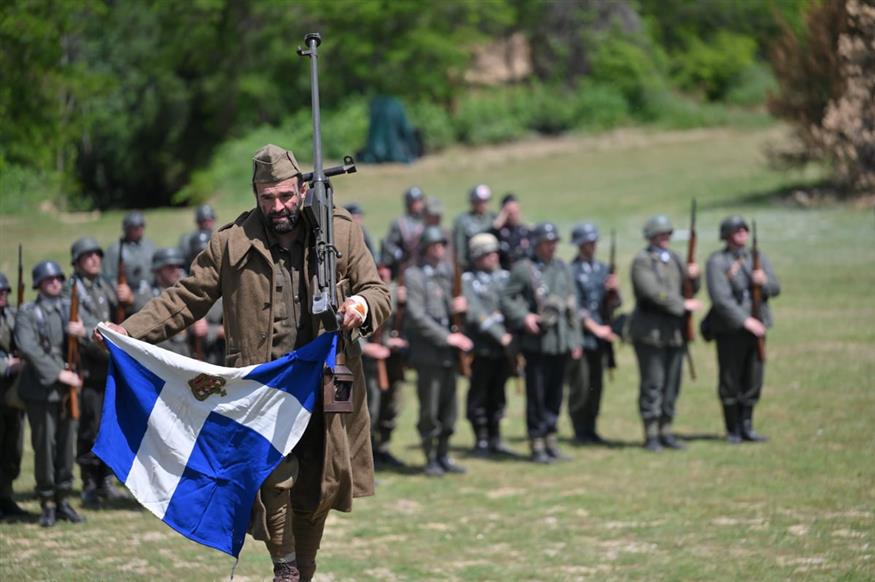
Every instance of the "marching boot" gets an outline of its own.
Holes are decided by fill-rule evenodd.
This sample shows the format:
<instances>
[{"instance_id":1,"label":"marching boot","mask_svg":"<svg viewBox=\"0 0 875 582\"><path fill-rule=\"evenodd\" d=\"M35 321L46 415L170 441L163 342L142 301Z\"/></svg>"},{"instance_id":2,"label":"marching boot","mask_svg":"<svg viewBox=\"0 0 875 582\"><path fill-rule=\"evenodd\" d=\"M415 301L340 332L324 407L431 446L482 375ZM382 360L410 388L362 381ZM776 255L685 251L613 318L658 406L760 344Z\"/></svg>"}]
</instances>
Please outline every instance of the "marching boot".
<instances>
[{"instance_id":1,"label":"marching boot","mask_svg":"<svg viewBox=\"0 0 875 582\"><path fill-rule=\"evenodd\" d=\"M673 433L671 419L662 419L659 424L659 432L660 434L659 439L660 443L663 447L675 450L683 450L687 448Z\"/></svg>"},{"instance_id":2,"label":"marching boot","mask_svg":"<svg viewBox=\"0 0 875 582\"><path fill-rule=\"evenodd\" d=\"M422 446L426 461L424 469L424 474L428 477L442 477L445 472L441 465L437 462L437 455L434 449L434 439L429 437L422 441Z\"/></svg>"},{"instance_id":3,"label":"marching boot","mask_svg":"<svg viewBox=\"0 0 875 582\"><path fill-rule=\"evenodd\" d=\"M39 521L39 526L46 528L54 526L57 520L55 503L51 500L42 498L40 502L42 511Z\"/></svg>"},{"instance_id":4,"label":"marching boot","mask_svg":"<svg viewBox=\"0 0 875 582\"><path fill-rule=\"evenodd\" d=\"M662 449L659 438L659 430L657 421L653 420L645 420L644 425L644 429L645 439L643 445L644 449L650 452L660 452Z\"/></svg>"},{"instance_id":5,"label":"marching boot","mask_svg":"<svg viewBox=\"0 0 875 582\"><path fill-rule=\"evenodd\" d=\"M740 405L741 417L741 436L744 441L753 442L767 442L769 438L756 432L753 428L753 406L747 405Z\"/></svg>"},{"instance_id":6,"label":"marching boot","mask_svg":"<svg viewBox=\"0 0 875 582\"><path fill-rule=\"evenodd\" d=\"M496 423L491 425L489 433L489 443L488 441L489 452L494 455L509 456L515 456L515 452L506 444L501 437L500 428L500 424Z\"/></svg>"},{"instance_id":7,"label":"marching boot","mask_svg":"<svg viewBox=\"0 0 875 582\"><path fill-rule=\"evenodd\" d=\"M723 413L727 435L727 443L734 445L742 442L740 421L739 416L739 408L737 404L730 404L732 405L723 404Z\"/></svg>"},{"instance_id":8,"label":"marching boot","mask_svg":"<svg viewBox=\"0 0 875 582\"><path fill-rule=\"evenodd\" d=\"M81 498L83 507L93 510L100 509L101 505L98 490L99 468L91 465L81 465L80 470L83 483L83 488L81 494Z\"/></svg>"},{"instance_id":9,"label":"marching boot","mask_svg":"<svg viewBox=\"0 0 875 582\"><path fill-rule=\"evenodd\" d=\"M467 471L465 468L455 463L449 456L449 435L439 437L438 441L437 456L437 462L444 471L446 473L463 474Z\"/></svg>"},{"instance_id":10,"label":"marching boot","mask_svg":"<svg viewBox=\"0 0 875 582\"><path fill-rule=\"evenodd\" d=\"M114 500L118 500L129 499L127 492L116 487L115 482L115 477L111 470L106 465L102 464L96 470L100 475L97 486L97 495L103 499Z\"/></svg>"},{"instance_id":11,"label":"marching boot","mask_svg":"<svg viewBox=\"0 0 875 582\"><path fill-rule=\"evenodd\" d=\"M85 517L82 516L76 512L66 499L66 494L56 494L56 514L58 519L70 522L75 524L82 523L86 521Z\"/></svg>"},{"instance_id":12,"label":"marching boot","mask_svg":"<svg viewBox=\"0 0 875 582\"><path fill-rule=\"evenodd\" d=\"M294 562L274 562L273 566L274 578L274 582L300 582L301 579L299 570Z\"/></svg>"},{"instance_id":13,"label":"marching boot","mask_svg":"<svg viewBox=\"0 0 875 582\"><path fill-rule=\"evenodd\" d=\"M531 456L530 458L533 462L541 464L547 464L552 463L553 459L547 454L544 438L538 437L533 437L530 442L531 452Z\"/></svg>"},{"instance_id":14,"label":"marching boot","mask_svg":"<svg viewBox=\"0 0 875 582\"><path fill-rule=\"evenodd\" d=\"M0 500L0 518L10 518L15 519L24 518L30 516L31 514L22 508L10 497L2 497Z\"/></svg>"},{"instance_id":15,"label":"marching boot","mask_svg":"<svg viewBox=\"0 0 875 582\"><path fill-rule=\"evenodd\" d=\"M558 437L556 433L552 433L547 435L545 439L545 451L548 457L555 461L568 461L570 458L562 454L558 444Z\"/></svg>"},{"instance_id":16,"label":"marching boot","mask_svg":"<svg viewBox=\"0 0 875 582\"><path fill-rule=\"evenodd\" d=\"M490 453L488 430L486 426L475 426L474 427L475 443L472 452L473 455L480 457L487 457Z\"/></svg>"}]
</instances>

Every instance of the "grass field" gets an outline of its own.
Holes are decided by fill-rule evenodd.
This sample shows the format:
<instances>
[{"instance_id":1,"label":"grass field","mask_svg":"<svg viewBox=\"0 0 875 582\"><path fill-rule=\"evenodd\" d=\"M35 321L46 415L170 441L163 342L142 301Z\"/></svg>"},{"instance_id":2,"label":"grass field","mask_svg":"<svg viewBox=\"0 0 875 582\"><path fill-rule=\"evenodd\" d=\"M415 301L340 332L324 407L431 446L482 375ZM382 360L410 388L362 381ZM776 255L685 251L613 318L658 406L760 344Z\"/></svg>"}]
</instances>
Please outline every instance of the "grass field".
<instances>
[{"instance_id":1,"label":"grass field","mask_svg":"<svg viewBox=\"0 0 875 582\"><path fill-rule=\"evenodd\" d=\"M651 213L667 212L683 230L691 197L699 199L700 262L717 246L717 224L730 211L758 220L761 244L780 276L784 293L773 304L777 325L768 338L769 359L763 401L757 409L758 427L772 438L768 444L731 447L723 443L713 346L698 342L692 347L699 375L694 383L685 376L676 427L689 441L686 453L644 454L636 408L637 376L632 349L619 348L619 369L606 388L600 427L616 448L566 448L573 461L541 468L524 461L491 461L466 458L472 440L469 427L460 421L454 445L469 474L430 481L417 473L379 473L376 497L358 500L351 515L332 513L319 557L319 580L501 580L686 579L709 580L810 579L868 580L875 578L875 220L873 209L851 204L804 209L785 201L784 192L819 179L817 172L786 175L766 169L763 146L784 139L781 128L740 130L723 129L668 133L624 131L604 136L528 142L486 150L453 150L410 166L362 167L358 175L335 179L339 202L355 199L364 204L371 233L380 237L400 205L402 190L415 183L444 200L448 220L464 207L466 192L475 182L488 182L496 192L517 191L529 221L554 219L566 234L573 223L586 217L618 232L621 281L629 298L627 265L641 245L640 226ZM209 580L227 577L233 560L181 538L146 512L126 507L86 513L88 524L76 527L64 524L47 531L34 524L0 524L0 579L149 579ZM107 244L118 235L120 212L96 216L64 216L36 209L28 216L0 217L0 270L14 275L14 245L23 241L27 266L47 255L67 266L69 244L78 234L91 233ZM219 181L218 211L228 220L249 206L248 158L243 154ZM413 466L422 464L414 432L416 397L409 381L394 451ZM147 234L162 244L174 244L180 232L191 226L191 210L149 211ZM247 540L235 579L262 580L271 572L267 553L259 543ZM514 447L524 454L523 398L511 383L506 433ZM17 489L24 494L33 488L30 446ZM36 512L37 502L22 494L23 505ZM569 436L568 420L563 418L561 433Z\"/></svg>"}]
</instances>

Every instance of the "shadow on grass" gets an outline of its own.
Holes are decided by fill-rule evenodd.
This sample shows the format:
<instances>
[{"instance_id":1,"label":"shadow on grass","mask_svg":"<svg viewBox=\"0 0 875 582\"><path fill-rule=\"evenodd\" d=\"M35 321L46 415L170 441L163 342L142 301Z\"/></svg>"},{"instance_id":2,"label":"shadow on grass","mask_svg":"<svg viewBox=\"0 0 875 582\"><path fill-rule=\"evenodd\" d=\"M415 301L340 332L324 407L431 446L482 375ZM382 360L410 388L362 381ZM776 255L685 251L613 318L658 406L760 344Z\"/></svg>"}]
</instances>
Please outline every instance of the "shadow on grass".
<instances>
[{"instance_id":1,"label":"shadow on grass","mask_svg":"<svg viewBox=\"0 0 875 582\"><path fill-rule=\"evenodd\" d=\"M763 206L774 203L785 204L790 204L801 207L806 207L804 201L811 197L819 197L826 193L834 193L835 189L832 183L827 180L821 180L812 182L798 182L791 185L767 190L747 193L733 198L702 202L699 208L716 210L744 206Z\"/></svg>"}]
</instances>

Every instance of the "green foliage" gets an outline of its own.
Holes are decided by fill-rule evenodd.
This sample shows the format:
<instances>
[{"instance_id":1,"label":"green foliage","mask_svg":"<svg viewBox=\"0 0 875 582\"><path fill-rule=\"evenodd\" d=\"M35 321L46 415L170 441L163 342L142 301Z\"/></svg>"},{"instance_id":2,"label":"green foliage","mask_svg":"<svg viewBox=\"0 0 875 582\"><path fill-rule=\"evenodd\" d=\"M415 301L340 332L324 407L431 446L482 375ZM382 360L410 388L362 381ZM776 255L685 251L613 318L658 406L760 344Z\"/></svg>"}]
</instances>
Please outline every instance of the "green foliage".
<instances>
[{"instance_id":1,"label":"green foliage","mask_svg":"<svg viewBox=\"0 0 875 582\"><path fill-rule=\"evenodd\" d=\"M701 91L710 101L718 100L724 97L736 79L746 70L753 66L756 48L755 40L747 36L721 31L709 39L691 38L687 45L686 50L675 56L676 71L674 76L679 88L690 91Z\"/></svg>"},{"instance_id":2,"label":"green foliage","mask_svg":"<svg viewBox=\"0 0 875 582\"><path fill-rule=\"evenodd\" d=\"M498 89L471 93L460 99L453 121L457 137L462 143L473 145L496 143L519 138L527 133L524 121L518 116L514 97L511 91Z\"/></svg>"},{"instance_id":3,"label":"green foliage","mask_svg":"<svg viewBox=\"0 0 875 582\"><path fill-rule=\"evenodd\" d=\"M575 108L576 126L591 129L609 129L617 126L629 120L629 106L623 94L616 88L612 86L594 83L584 83L578 90L574 100Z\"/></svg>"},{"instance_id":4,"label":"green foliage","mask_svg":"<svg viewBox=\"0 0 875 582\"><path fill-rule=\"evenodd\" d=\"M35 211L41 202L49 198L51 194L59 189L61 181L61 176L54 172L40 173L31 168L15 164L2 164L0 168L0 214L9 214Z\"/></svg>"},{"instance_id":5,"label":"green foliage","mask_svg":"<svg viewBox=\"0 0 875 582\"><path fill-rule=\"evenodd\" d=\"M645 105L646 95L665 86L665 82L661 73L661 64L656 53L648 52L645 48L622 37L614 35L605 40L600 46L593 59L592 80L597 83L615 88L624 96L633 112L640 109Z\"/></svg>"},{"instance_id":6,"label":"green foliage","mask_svg":"<svg viewBox=\"0 0 875 582\"><path fill-rule=\"evenodd\" d=\"M565 132L573 128L577 120L577 105L574 100L574 92L561 85L551 85L535 83L530 86L520 87L511 93L513 104L514 114L526 128L542 134L553 135Z\"/></svg>"},{"instance_id":7,"label":"green foliage","mask_svg":"<svg viewBox=\"0 0 875 582\"><path fill-rule=\"evenodd\" d=\"M764 104L769 94L774 92L777 88L777 83L770 67L764 63L755 63L745 69L735 78L735 82L730 85L723 99L725 103L735 106L744 107L752 107Z\"/></svg>"},{"instance_id":8,"label":"green foliage","mask_svg":"<svg viewBox=\"0 0 875 582\"><path fill-rule=\"evenodd\" d=\"M454 143L456 139L453 125L450 115L446 109L431 102L423 101L417 101L407 107L407 112L411 125L419 129L423 138L424 146L427 153L439 151Z\"/></svg>"}]
</instances>

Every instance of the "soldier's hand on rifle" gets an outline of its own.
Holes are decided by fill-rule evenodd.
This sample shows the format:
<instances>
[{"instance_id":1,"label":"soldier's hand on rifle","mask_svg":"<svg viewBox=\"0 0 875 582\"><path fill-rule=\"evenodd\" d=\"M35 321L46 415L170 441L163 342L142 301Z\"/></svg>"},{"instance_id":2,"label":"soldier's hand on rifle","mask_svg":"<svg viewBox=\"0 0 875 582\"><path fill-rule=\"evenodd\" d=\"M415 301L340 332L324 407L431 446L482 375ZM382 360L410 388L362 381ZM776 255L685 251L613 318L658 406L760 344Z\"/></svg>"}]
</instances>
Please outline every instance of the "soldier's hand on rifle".
<instances>
[{"instance_id":1,"label":"soldier's hand on rifle","mask_svg":"<svg viewBox=\"0 0 875 582\"><path fill-rule=\"evenodd\" d=\"M12 376L18 373L21 367L22 363L20 358L9 354L6 358L5 372L7 376Z\"/></svg>"},{"instance_id":2,"label":"soldier's hand on rifle","mask_svg":"<svg viewBox=\"0 0 875 582\"><path fill-rule=\"evenodd\" d=\"M130 305L133 303L134 299L133 293L129 285L124 283L116 285L116 292L118 300L121 304L126 305Z\"/></svg>"},{"instance_id":3,"label":"soldier's hand on rifle","mask_svg":"<svg viewBox=\"0 0 875 582\"><path fill-rule=\"evenodd\" d=\"M201 319L196 321L191 325L190 330L192 336L202 338L207 336L208 332L208 324L205 319Z\"/></svg>"},{"instance_id":4,"label":"soldier's hand on rifle","mask_svg":"<svg viewBox=\"0 0 875 582\"><path fill-rule=\"evenodd\" d=\"M697 263L687 263L687 274L690 279L695 279L699 278L700 274L699 267Z\"/></svg>"},{"instance_id":5,"label":"soldier's hand on rifle","mask_svg":"<svg viewBox=\"0 0 875 582\"><path fill-rule=\"evenodd\" d=\"M768 277L763 269L757 269L752 272L752 277L754 284L761 286L767 285L768 281Z\"/></svg>"},{"instance_id":6,"label":"soldier's hand on rifle","mask_svg":"<svg viewBox=\"0 0 875 582\"><path fill-rule=\"evenodd\" d=\"M702 302L694 298L689 299L684 299L684 309L691 312L701 310L703 306Z\"/></svg>"},{"instance_id":7,"label":"soldier's hand on rifle","mask_svg":"<svg viewBox=\"0 0 875 582\"><path fill-rule=\"evenodd\" d=\"M766 334L766 329L763 323L756 319L752 317L747 317L744 323L744 328L756 337L762 337Z\"/></svg>"},{"instance_id":8,"label":"soldier's hand on rifle","mask_svg":"<svg viewBox=\"0 0 875 582\"><path fill-rule=\"evenodd\" d=\"M617 277L615 273L611 273L606 277L604 286L606 290L612 291L618 289Z\"/></svg>"},{"instance_id":9,"label":"soldier's hand on rifle","mask_svg":"<svg viewBox=\"0 0 875 582\"><path fill-rule=\"evenodd\" d=\"M473 347L473 343L466 335L456 332L448 334L447 338L447 342L450 346L465 352L470 351Z\"/></svg>"},{"instance_id":10,"label":"soldier's hand on rifle","mask_svg":"<svg viewBox=\"0 0 875 582\"><path fill-rule=\"evenodd\" d=\"M540 333L540 326L541 318L538 314L530 313L525 316L523 324L524 331L529 334L536 335Z\"/></svg>"},{"instance_id":11,"label":"soldier's hand on rifle","mask_svg":"<svg viewBox=\"0 0 875 582\"><path fill-rule=\"evenodd\" d=\"M617 338L617 337L610 325L602 325L596 324L591 330L595 336L604 341L610 342L614 342Z\"/></svg>"},{"instance_id":12,"label":"soldier's hand on rifle","mask_svg":"<svg viewBox=\"0 0 875 582\"><path fill-rule=\"evenodd\" d=\"M86 329L84 324L79 320L67 322L66 331L67 335L83 338L86 336Z\"/></svg>"},{"instance_id":13,"label":"soldier's hand on rifle","mask_svg":"<svg viewBox=\"0 0 875 582\"><path fill-rule=\"evenodd\" d=\"M73 371L64 369L60 371L57 378L59 382L72 387L78 388L82 386L82 381L80 377Z\"/></svg>"},{"instance_id":14,"label":"soldier's hand on rifle","mask_svg":"<svg viewBox=\"0 0 875 582\"><path fill-rule=\"evenodd\" d=\"M362 350L363 355L369 358L377 360L385 360L390 356L391 352L389 348L378 343L371 341L363 343Z\"/></svg>"},{"instance_id":15,"label":"soldier's hand on rifle","mask_svg":"<svg viewBox=\"0 0 875 582\"><path fill-rule=\"evenodd\" d=\"M406 303L407 297L406 286L402 285L398 285L396 288L396 299L397 303L402 304Z\"/></svg>"},{"instance_id":16,"label":"soldier's hand on rifle","mask_svg":"<svg viewBox=\"0 0 875 582\"><path fill-rule=\"evenodd\" d=\"M406 340L400 337L390 337L387 341L388 347L393 351L398 351L403 350L408 348L409 344Z\"/></svg>"},{"instance_id":17,"label":"soldier's hand on rifle","mask_svg":"<svg viewBox=\"0 0 875 582\"><path fill-rule=\"evenodd\" d=\"M453 314L463 313L467 311L467 301L465 297L461 295L453 298L452 305Z\"/></svg>"},{"instance_id":18,"label":"soldier's hand on rifle","mask_svg":"<svg viewBox=\"0 0 875 582\"><path fill-rule=\"evenodd\" d=\"M572 349L570 354L572 359L574 360L578 360L582 357L583 353L583 349L579 346Z\"/></svg>"},{"instance_id":19,"label":"soldier's hand on rifle","mask_svg":"<svg viewBox=\"0 0 875 582\"><path fill-rule=\"evenodd\" d=\"M513 335L509 333L505 333L501 336L500 340L500 344L504 347L507 347L513 340Z\"/></svg>"},{"instance_id":20,"label":"soldier's hand on rifle","mask_svg":"<svg viewBox=\"0 0 875 582\"><path fill-rule=\"evenodd\" d=\"M367 316L368 310L367 302L360 296L355 295L346 299L338 311L343 315L343 319L341 326L344 330L348 331L362 326Z\"/></svg>"},{"instance_id":21,"label":"soldier's hand on rifle","mask_svg":"<svg viewBox=\"0 0 875 582\"><path fill-rule=\"evenodd\" d=\"M116 332L123 336L127 336L129 335L126 329L121 326L111 322L102 322L103 325L111 330ZM96 326L92 334L92 338L97 344L102 345L104 344L104 339L97 328Z\"/></svg>"}]
</instances>

